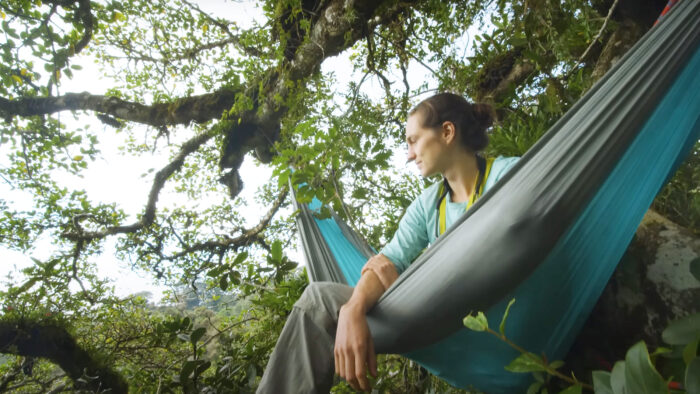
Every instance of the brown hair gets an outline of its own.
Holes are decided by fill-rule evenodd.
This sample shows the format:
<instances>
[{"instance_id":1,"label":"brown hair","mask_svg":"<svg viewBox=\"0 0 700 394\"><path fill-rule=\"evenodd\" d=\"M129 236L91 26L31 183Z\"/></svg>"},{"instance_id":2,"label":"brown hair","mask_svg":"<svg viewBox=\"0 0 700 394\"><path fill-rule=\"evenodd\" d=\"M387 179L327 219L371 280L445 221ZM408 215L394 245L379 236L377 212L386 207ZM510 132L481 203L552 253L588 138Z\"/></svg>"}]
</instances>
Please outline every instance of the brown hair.
<instances>
[{"instance_id":1,"label":"brown hair","mask_svg":"<svg viewBox=\"0 0 700 394\"><path fill-rule=\"evenodd\" d=\"M493 123L493 112L489 104L474 104L467 101L464 97L451 93L439 93L422 101L409 112L409 116L419 112L423 115L423 127L432 128L440 127L446 121L452 122L455 126L461 144L468 149L475 152L483 150L488 144L487 130Z\"/></svg>"}]
</instances>

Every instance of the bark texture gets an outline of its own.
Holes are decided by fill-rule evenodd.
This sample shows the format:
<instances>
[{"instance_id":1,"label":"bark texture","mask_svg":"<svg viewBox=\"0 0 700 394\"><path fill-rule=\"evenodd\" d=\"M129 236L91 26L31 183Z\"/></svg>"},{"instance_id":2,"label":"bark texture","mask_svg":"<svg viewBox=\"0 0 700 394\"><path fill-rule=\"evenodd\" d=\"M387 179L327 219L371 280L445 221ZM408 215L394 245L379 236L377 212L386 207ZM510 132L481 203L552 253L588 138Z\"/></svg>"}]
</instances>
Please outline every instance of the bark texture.
<instances>
[{"instance_id":1,"label":"bark texture","mask_svg":"<svg viewBox=\"0 0 700 394\"><path fill-rule=\"evenodd\" d=\"M568 358L581 367L604 369L617 360L623 359L628 348L643 339L651 350L663 345L660 334L671 321L700 311L700 281L690 271L691 262L700 258L700 239L688 230L674 223L650 209L638 228L634 239L590 316Z\"/></svg>"},{"instance_id":2,"label":"bark texture","mask_svg":"<svg viewBox=\"0 0 700 394\"><path fill-rule=\"evenodd\" d=\"M0 321L0 353L20 355L27 357L39 357L46 358L57 364L75 383L75 388L88 390L96 392L128 393L128 385L122 377L94 357L95 356L79 346L74 338L65 328L56 325L24 321L13 322L9 321Z\"/></svg>"}]
</instances>

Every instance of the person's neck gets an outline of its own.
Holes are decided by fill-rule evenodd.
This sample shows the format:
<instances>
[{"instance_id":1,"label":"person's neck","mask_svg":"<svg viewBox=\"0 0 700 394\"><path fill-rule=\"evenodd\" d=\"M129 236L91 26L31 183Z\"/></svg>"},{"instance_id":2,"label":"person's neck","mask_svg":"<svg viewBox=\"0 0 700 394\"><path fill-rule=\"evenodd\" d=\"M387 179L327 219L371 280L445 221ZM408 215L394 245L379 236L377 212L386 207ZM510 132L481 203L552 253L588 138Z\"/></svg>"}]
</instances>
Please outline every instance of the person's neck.
<instances>
[{"instance_id":1,"label":"person's neck","mask_svg":"<svg viewBox=\"0 0 700 394\"><path fill-rule=\"evenodd\" d=\"M455 153L455 158L451 160L452 166L445 171L443 175L449 184L451 190L450 197L451 202L467 202L475 191L475 184L479 175L477 160L474 153L461 150Z\"/></svg>"}]
</instances>

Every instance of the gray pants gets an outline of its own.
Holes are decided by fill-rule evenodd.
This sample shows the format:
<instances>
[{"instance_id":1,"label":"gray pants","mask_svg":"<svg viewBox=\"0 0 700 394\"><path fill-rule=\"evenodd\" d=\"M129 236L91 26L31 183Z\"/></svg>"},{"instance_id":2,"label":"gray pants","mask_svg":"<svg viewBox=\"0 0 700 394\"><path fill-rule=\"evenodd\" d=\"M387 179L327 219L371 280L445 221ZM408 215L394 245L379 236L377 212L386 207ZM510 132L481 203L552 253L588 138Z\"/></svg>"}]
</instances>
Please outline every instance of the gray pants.
<instances>
[{"instance_id":1,"label":"gray pants","mask_svg":"<svg viewBox=\"0 0 700 394\"><path fill-rule=\"evenodd\" d=\"M334 346L338 315L341 306L347 302L352 294L353 288L346 285L329 282L314 282L309 285L295 305L284 327L262 377L257 393L328 393L333 384L335 370L334 357Z\"/></svg>"}]
</instances>

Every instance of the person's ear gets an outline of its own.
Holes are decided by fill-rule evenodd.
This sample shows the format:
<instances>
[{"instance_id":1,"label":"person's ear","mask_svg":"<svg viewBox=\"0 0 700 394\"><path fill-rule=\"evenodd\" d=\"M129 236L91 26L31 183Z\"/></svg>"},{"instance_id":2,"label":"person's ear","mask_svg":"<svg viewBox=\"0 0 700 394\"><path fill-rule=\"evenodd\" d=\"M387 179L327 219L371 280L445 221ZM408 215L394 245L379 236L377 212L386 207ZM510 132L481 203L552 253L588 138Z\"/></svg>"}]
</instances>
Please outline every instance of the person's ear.
<instances>
[{"instance_id":1,"label":"person's ear","mask_svg":"<svg viewBox=\"0 0 700 394\"><path fill-rule=\"evenodd\" d=\"M447 144L451 143L457 139L456 131L456 127L453 123L449 121L445 121L442 125L441 135L443 139Z\"/></svg>"}]
</instances>

